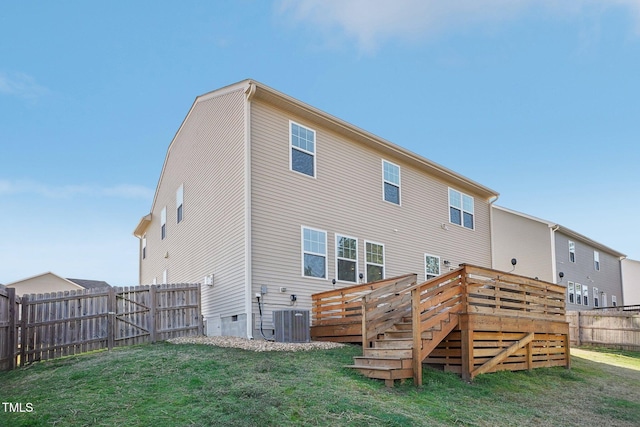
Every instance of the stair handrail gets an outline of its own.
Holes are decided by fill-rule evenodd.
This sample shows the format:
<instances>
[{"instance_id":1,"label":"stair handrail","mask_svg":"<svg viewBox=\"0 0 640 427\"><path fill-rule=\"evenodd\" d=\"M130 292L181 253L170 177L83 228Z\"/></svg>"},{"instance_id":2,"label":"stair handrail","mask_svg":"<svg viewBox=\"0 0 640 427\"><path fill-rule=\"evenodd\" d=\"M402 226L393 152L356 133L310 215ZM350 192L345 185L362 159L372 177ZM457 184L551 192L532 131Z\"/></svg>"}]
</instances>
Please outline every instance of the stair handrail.
<instances>
[{"instance_id":1,"label":"stair handrail","mask_svg":"<svg viewBox=\"0 0 640 427\"><path fill-rule=\"evenodd\" d=\"M414 287L411 292L412 330L413 345L412 352L414 381L417 386L422 384L422 361L426 356L423 351L423 333L433 326L433 323L453 313L457 313L464 310L466 305L465 296L465 288L466 266L463 265L445 275L437 277Z\"/></svg>"}]
</instances>

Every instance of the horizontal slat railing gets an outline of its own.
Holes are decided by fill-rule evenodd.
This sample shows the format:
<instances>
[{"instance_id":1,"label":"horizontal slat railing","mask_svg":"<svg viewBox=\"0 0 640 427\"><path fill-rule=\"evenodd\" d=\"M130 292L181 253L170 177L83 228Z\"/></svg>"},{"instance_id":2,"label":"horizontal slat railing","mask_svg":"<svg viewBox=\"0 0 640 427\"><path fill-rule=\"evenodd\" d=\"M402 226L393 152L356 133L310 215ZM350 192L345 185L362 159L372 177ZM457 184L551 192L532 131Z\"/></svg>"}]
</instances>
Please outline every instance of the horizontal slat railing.
<instances>
[{"instance_id":1,"label":"horizontal slat railing","mask_svg":"<svg viewBox=\"0 0 640 427\"><path fill-rule=\"evenodd\" d=\"M371 339L390 328L393 324L397 323L405 316L410 315L411 303L411 290L416 284L418 276L414 274L395 281L370 293L362 298L363 345L366 347Z\"/></svg>"},{"instance_id":2,"label":"horizontal slat railing","mask_svg":"<svg viewBox=\"0 0 640 427\"><path fill-rule=\"evenodd\" d=\"M319 326L346 323L361 323L362 304L361 301L362 297L376 290L389 285L392 285L409 277L414 277L414 274L408 274L374 282L318 293L312 295L312 322L314 326Z\"/></svg>"}]
</instances>

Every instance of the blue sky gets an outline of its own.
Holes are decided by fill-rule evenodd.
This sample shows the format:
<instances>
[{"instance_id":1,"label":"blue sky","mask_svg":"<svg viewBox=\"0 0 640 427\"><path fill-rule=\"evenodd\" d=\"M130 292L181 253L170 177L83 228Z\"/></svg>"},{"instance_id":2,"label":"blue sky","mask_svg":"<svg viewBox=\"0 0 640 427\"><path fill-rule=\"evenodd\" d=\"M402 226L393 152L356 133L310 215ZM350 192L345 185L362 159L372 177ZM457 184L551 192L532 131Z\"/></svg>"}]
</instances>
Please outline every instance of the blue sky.
<instances>
[{"instance_id":1,"label":"blue sky","mask_svg":"<svg viewBox=\"0 0 640 427\"><path fill-rule=\"evenodd\" d=\"M105 280L114 285L137 284L138 240L131 234L141 216L148 213L168 146L196 96L246 78L253 78L437 162L501 193L497 204L561 224L639 260L638 214L640 203L640 0L520 0L450 1L422 0L258 1L228 1L2 2L0 8L0 278L1 284L49 271L68 277Z\"/></svg>"}]
</instances>

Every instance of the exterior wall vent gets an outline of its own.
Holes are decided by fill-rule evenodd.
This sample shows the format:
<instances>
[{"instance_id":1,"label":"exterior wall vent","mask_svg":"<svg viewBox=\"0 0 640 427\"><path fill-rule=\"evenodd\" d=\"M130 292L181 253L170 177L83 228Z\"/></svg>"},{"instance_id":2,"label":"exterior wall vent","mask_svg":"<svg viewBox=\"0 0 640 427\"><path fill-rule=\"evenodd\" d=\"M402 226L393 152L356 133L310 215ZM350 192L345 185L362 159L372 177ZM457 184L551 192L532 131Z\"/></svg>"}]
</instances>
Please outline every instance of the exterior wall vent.
<instances>
[{"instance_id":1,"label":"exterior wall vent","mask_svg":"<svg viewBox=\"0 0 640 427\"><path fill-rule=\"evenodd\" d=\"M286 310L273 311L273 318L275 333L275 341L279 342L294 343L306 343L310 342L310 317L309 310L288 309Z\"/></svg>"}]
</instances>

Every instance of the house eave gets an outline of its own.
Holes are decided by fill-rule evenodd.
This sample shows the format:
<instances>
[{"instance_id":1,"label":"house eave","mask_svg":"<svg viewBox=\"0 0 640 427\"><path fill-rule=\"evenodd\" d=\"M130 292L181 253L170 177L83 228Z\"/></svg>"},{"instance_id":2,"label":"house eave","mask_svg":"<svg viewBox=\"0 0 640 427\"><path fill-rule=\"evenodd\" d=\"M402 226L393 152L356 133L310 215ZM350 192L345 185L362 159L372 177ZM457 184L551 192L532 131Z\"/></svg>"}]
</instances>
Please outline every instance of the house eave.
<instances>
[{"instance_id":1,"label":"house eave","mask_svg":"<svg viewBox=\"0 0 640 427\"><path fill-rule=\"evenodd\" d=\"M146 230L151 222L152 217L151 213L148 214L144 216L143 216L135 229L133 233L133 235L141 239L144 234L145 234Z\"/></svg>"}]
</instances>

